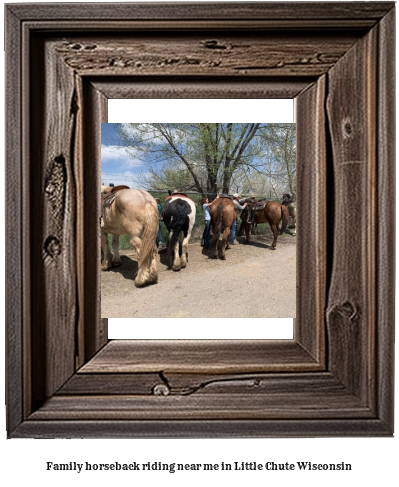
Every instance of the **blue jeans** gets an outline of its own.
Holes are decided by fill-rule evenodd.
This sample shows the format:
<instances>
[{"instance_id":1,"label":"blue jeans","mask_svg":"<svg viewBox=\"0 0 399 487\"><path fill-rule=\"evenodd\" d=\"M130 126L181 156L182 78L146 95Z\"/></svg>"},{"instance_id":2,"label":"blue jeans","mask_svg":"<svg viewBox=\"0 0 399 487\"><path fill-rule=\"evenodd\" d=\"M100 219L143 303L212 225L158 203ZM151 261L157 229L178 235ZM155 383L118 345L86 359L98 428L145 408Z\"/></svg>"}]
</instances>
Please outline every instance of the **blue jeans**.
<instances>
[{"instance_id":1,"label":"blue jeans","mask_svg":"<svg viewBox=\"0 0 399 487\"><path fill-rule=\"evenodd\" d=\"M163 221L159 220L159 230L158 230L156 239L157 245L158 246L162 245L162 234L161 230L162 222Z\"/></svg>"},{"instance_id":2,"label":"blue jeans","mask_svg":"<svg viewBox=\"0 0 399 487\"><path fill-rule=\"evenodd\" d=\"M237 224L237 220L234 220L230 228L230 234L229 243L233 244L235 239L236 233Z\"/></svg>"},{"instance_id":3,"label":"blue jeans","mask_svg":"<svg viewBox=\"0 0 399 487\"><path fill-rule=\"evenodd\" d=\"M205 226L203 234L202 239L201 245L207 248L208 246L209 248L210 238L209 240L210 235L210 231L211 221L209 220L205 220Z\"/></svg>"}]
</instances>

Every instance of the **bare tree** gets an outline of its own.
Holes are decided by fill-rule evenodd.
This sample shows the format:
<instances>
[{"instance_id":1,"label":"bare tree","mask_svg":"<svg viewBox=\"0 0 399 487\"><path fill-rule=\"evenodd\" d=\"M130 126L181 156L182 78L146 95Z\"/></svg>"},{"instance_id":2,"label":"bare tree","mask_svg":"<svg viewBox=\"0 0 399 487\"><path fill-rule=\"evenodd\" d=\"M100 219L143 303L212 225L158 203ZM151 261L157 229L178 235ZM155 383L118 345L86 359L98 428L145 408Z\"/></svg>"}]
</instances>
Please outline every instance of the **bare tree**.
<instances>
[{"instance_id":1,"label":"bare tree","mask_svg":"<svg viewBox=\"0 0 399 487\"><path fill-rule=\"evenodd\" d=\"M195 189L201 193L229 192L233 175L239 168L246 167L261 168L261 163L256 161L256 156L259 150L256 144L252 143L255 136L262 124L220 124L216 123L194 124L153 124L117 124L118 133L121 145L125 146L128 153L142 159L147 169L147 173L142 179L145 184L157 187L179 183L181 190Z\"/></svg>"},{"instance_id":2,"label":"bare tree","mask_svg":"<svg viewBox=\"0 0 399 487\"><path fill-rule=\"evenodd\" d=\"M264 124L259 132L258 139L266 157L265 171L276 193L285 191L296 192L296 124Z\"/></svg>"}]
</instances>

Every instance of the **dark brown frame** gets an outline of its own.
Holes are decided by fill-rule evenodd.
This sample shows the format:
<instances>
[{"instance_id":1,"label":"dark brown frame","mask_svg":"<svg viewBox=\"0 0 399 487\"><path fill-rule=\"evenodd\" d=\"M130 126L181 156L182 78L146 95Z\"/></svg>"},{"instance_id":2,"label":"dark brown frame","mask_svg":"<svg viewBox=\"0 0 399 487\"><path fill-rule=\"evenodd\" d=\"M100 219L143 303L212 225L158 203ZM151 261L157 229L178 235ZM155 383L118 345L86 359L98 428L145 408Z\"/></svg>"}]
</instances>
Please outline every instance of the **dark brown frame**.
<instances>
[{"instance_id":1,"label":"dark brown frame","mask_svg":"<svg viewBox=\"0 0 399 487\"><path fill-rule=\"evenodd\" d=\"M11 4L6 6L7 234L7 415L9 437L181 437L236 436L389 436L393 434L394 256L394 54L395 14L393 2L271 3L168 4ZM299 215L297 316L293 341L107 341L106 320L100 320L99 285L99 245L88 244L86 235L98 235L99 124L106 120L108 97L208 97L233 98L292 97L297 102Z\"/></svg>"}]
</instances>

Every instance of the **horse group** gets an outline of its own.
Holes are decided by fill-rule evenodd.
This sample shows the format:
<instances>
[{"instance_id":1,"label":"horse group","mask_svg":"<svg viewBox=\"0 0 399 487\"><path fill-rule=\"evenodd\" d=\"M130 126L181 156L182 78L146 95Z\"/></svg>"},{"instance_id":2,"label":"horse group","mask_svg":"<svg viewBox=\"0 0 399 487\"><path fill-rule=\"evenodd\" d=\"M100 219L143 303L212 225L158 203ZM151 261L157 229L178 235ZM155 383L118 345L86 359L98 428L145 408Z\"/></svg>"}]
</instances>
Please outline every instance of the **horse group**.
<instances>
[{"instance_id":1,"label":"horse group","mask_svg":"<svg viewBox=\"0 0 399 487\"><path fill-rule=\"evenodd\" d=\"M167 256L174 271L179 271L187 266L188 246L196 216L196 205L185 193L170 193L165 202L161 217L155 199L146 190L131 189L126 186L106 187L101 185L101 244L104 255L101 270L108 270L121 264L119 252L119 235L127 234L138 259L138 270L134 280L137 287L155 283L158 279L156 236L158 231L160 217L169 231ZM288 224L288 206L274 201L263 201L257 202L253 199L248 201L246 207L241 216L246 236L246 244L250 241L251 228L254 224L268 222L272 229L274 238L271 248L275 250L278 233L282 234ZM221 252L220 259L226 260L225 251L229 246L230 227L237 217L233 201L227 196L219 196L210 207L212 231L213 235L210 244L210 251L213 258L217 258L219 241L222 234ZM113 254L111 254L107 234L113 234Z\"/></svg>"},{"instance_id":2,"label":"horse group","mask_svg":"<svg viewBox=\"0 0 399 487\"><path fill-rule=\"evenodd\" d=\"M137 287L155 283L158 279L156 236L158 231L160 217L155 199L146 190L132 189L126 186L108 187L101 185L101 215L100 219L101 235L101 244L104 256L101 270L108 270L121 264L119 252L119 235L127 234L138 259L138 271L134 280ZM175 272L187 266L188 246L196 215L196 204L184 194L171 194L166 200L162 214L162 218L169 232L168 257L172 259L171 267ZM108 234L113 234L113 254L111 254L108 239Z\"/></svg>"}]
</instances>

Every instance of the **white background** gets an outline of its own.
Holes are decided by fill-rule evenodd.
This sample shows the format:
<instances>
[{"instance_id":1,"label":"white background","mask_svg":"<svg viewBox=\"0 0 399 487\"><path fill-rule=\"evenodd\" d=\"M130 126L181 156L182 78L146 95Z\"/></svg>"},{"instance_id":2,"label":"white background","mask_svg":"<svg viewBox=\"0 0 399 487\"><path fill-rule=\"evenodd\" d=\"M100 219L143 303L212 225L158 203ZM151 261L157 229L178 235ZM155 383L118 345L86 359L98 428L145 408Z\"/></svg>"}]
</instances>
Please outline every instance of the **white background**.
<instances>
[{"instance_id":1,"label":"white background","mask_svg":"<svg viewBox=\"0 0 399 487\"><path fill-rule=\"evenodd\" d=\"M363 485L361 486L398 485L398 440L391 438L373 438L267 439L145 440L6 440L5 425L5 410L0 417L3 436L0 443L2 479L7 483L49 486L87 485L92 482L102 487L116 482L118 486L149 485L158 484L176 486L203 486L205 481L210 485L225 485L241 486L246 483L255 486L278 485L327 487ZM326 463L342 461L353 464L351 472L233 472L182 472L171 474L165 472L105 473L46 472L46 461L65 463L70 461L100 463L136 461L140 463L156 461L190 463L207 463L243 461L255 461L259 462L274 461L279 463L305 461ZM4 53L1 51L1 85L4 94ZM4 310L4 268L0 265L2 274L1 306ZM3 359L0 389L3 397L4 386ZM1 250L4 256L4 235L2 231ZM1 336L1 350L4 350L4 332ZM4 138L4 124L1 131ZM3 170L0 174L3 183Z\"/></svg>"}]
</instances>

